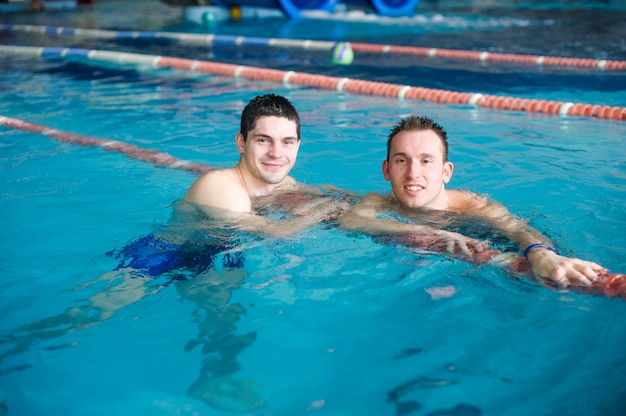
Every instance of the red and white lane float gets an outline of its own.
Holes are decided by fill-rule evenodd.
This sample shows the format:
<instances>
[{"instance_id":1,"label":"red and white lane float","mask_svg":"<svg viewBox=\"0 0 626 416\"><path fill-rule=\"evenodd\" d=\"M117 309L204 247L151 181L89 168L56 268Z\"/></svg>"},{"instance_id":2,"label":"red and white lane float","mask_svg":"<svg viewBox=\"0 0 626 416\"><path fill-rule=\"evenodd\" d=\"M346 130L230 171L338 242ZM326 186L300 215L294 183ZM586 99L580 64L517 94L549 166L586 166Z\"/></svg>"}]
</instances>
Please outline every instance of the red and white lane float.
<instances>
[{"instance_id":1,"label":"red and white lane float","mask_svg":"<svg viewBox=\"0 0 626 416\"><path fill-rule=\"evenodd\" d=\"M97 138L57 130L39 124L31 123L18 119L0 115L0 125L10 128L44 135L58 142L75 144L88 147L98 147L108 151L121 153L132 159L147 162L159 166L179 169L201 174L212 169L208 166L178 159L168 154L149 149L145 149L129 144L117 141Z\"/></svg>"},{"instance_id":2,"label":"red and white lane float","mask_svg":"<svg viewBox=\"0 0 626 416\"><path fill-rule=\"evenodd\" d=\"M404 235L387 237L384 240L389 243L402 245L420 251L452 255L452 256L477 265L489 263L494 263L504 268L514 276L530 278L536 280L533 275L530 264L525 257L511 253L504 255L500 250L488 249L478 252L470 246L471 256L467 256L457 247L455 253L450 254L447 249L447 243L438 236ZM567 287L584 293L619 298L626 300L626 275L619 273L607 273L602 274L591 286L585 286L578 284L573 284Z\"/></svg>"},{"instance_id":3,"label":"red and white lane float","mask_svg":"<svg viewBox=\"0 0 626 416\"><path fill-rule=\"evenodd\" d=\"M626 121L626 108L612 106L490 95L479 93L453 91L371 81L265 68L183 58L111 51L69 48L36 47L12 45L0 45L0 53L32 55L53 59L77 59L163 68L169 68L262 81L271 81L291 85L297 85L357 94L393 97L404 100L416 100L436 102L446 104L477 106L498 110L528 112L577 117L594 117L622 121Z\"/></svg>"}]
</instances>

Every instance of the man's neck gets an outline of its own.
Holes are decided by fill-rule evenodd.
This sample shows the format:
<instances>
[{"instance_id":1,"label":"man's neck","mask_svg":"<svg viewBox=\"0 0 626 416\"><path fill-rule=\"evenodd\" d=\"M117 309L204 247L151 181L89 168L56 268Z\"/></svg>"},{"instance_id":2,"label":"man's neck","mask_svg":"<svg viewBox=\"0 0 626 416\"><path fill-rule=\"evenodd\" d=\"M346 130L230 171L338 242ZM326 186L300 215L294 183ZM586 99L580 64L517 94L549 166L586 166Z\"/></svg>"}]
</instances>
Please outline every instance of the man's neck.
<instances>
[{"instance_id":1,"label":"man's neck","mask_svg":"<svg viewBox=\"0 0 626 416\"><path fill-rule=\"evenodd\" d=\"M251 199L271 194L276 187L280 186L280 184L273 184L265 182L253 176L240 161L234 168L240 183L240 184L245 190Z\"/></svg>"}]
</instances>

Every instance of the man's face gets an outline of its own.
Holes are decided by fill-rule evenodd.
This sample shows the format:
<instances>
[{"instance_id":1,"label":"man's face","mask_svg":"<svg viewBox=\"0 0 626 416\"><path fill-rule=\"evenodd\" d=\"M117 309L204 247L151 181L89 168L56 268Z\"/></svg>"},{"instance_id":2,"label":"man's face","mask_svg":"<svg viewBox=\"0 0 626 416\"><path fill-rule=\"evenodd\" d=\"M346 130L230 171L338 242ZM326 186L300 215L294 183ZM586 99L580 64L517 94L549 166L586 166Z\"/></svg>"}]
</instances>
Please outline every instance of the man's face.
<instances>
[{"instance_id":1,"label":"man's face","mask_svg":"<svg viewBox=\"0 0 626 416\"><path fill-rule=\"evenodd\" d=\"M443 145L440 138L431 130L422 131L402 131L393 138L388 161L384 160L382 168L385 179L391 182L392 190L403 206L412 208L447 209L447 198L445 192L444 185L449 182L453 171L453 163L443 161Z\"/></svg>"},{"instance_id":2,"label":"man's face","mask_svg":"<svg viewBox=\"0 0 626 416\"><path fill-rule=\"evenodd\" d=\"M258 180L266 184L278 184L286 178L296 162L300 141L297 134L296 123L285 118L273 116L262 116L257 119L254 128L248 132L248 136L245 142L240 132L236 139L238 149L241 154L242 163L249 172Z\"/></svg>"}]
</instances>

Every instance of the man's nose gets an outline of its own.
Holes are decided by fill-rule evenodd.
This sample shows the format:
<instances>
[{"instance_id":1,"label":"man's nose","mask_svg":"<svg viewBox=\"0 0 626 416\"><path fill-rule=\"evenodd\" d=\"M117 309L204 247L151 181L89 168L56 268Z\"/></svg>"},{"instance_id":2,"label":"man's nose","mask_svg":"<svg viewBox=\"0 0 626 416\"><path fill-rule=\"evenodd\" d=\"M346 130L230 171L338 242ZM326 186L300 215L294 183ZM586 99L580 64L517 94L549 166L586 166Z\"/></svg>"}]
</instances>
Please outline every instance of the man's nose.
<instances>
[{"instance_id":1,"label":"man's nose","mask_svg":"<svg viewBox=\"0 0 626 416\"><path fill-rule=\"evenodd\" d=\"M409 162L407 170L407 176L410 177L415 177L420 175L421 169L419 163L415 162Z\"/></svg>"},{"instance_id":2,"label":"man's nose","mask_svg":"<svg viewBox=\"0 0 626 416\"><path fill-rule=\"evenodd\" d=\"M281 152L280 147L281 146L275 143L271 143L268 150L268 155L275 158L280 157Z\"/></svg>"}]
</instances>

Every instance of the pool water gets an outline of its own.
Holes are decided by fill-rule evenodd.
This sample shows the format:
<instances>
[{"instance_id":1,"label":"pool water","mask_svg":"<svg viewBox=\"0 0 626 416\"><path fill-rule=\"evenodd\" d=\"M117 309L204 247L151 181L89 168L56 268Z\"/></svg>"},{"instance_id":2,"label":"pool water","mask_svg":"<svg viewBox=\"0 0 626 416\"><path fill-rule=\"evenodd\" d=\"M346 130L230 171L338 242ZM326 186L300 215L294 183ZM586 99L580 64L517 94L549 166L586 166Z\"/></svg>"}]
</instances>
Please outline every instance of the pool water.
<instances>
[{"instance_id":1,"label":"pool water","mask_svg":"<svg viewBox=\"0 0 626 416\"><path fill-rule=\"evenodd\" d=\"M118 153L53 141L46 136L0 127L0 185L3 236L0 253L0 392L2 415L127 415L203 415L226 414L283 415L623 415L625 408L625 300L545 288L525 278L514 278L493 264L476 265L433 253L417 253L323 224L288 238L254 238L243 240L229 255L242 257L236 266L222 253L208 272L173 282L170 273L153 279L109 280L118 263L109 253L164 227L196 174L129 159ZM215 167L231 166L239 157L233 142L241 110L251 97L270 92L284 95L296 105L302 117L302 147L292 176L307 184L329 184L360 193L390 191L380 171L388 131L401 117L411 114L430 115L447 129L455 172L449 186L488 194L545 234L566 254L595 261L614 271L626 272L625 125L622 121L542 115L360 95L171 70L0 55L0 114L82 135L121 141ZM370 57L352 67L332 67L323 55L281 50L272 55L248 50L209 51L154 42L115 42L19 33L0 33L3 45L65 46L134 51L237 62L252 65L468 91L626 106L624 73L559 68L545 69L434 61L420 68L402 59L396 67ZM411 24L378 30L362 23L316 22L324 34L363 41L497 50L625 60L623 28L612 25L582 35L554 30L555 43L537 42L536 27L561 27L571 14L580 25L583 11L502 11L498 14L456 9L442 14L438 25L431 9L425 29ZM255 21L209 28L181 21L175 12L165 16L161 2L135 2L137 10L153 10L140 15L120 15L120 2L99 1L92 9L44 15L0 16L1 22L130 29L217 33L312 38L311 22ZM73 331L65 318L95 300L109 306L115 301L129 303L107 319ZM603 23L622 10L586 11ZM209 370L222 376L197 384ZM45 329L49 317L59 317L59 325ZM189 392L203 390L205 401Z\"/></svg>"}]
</instances>

